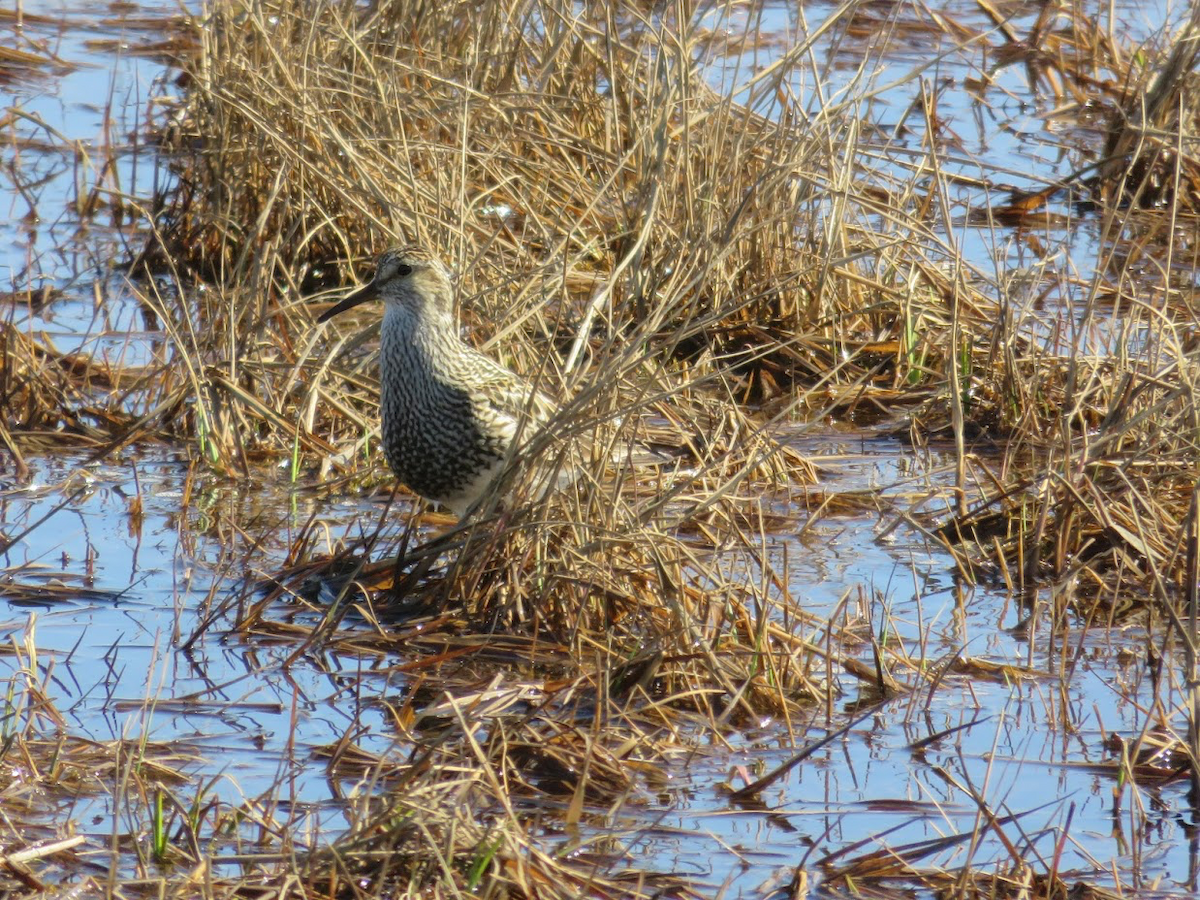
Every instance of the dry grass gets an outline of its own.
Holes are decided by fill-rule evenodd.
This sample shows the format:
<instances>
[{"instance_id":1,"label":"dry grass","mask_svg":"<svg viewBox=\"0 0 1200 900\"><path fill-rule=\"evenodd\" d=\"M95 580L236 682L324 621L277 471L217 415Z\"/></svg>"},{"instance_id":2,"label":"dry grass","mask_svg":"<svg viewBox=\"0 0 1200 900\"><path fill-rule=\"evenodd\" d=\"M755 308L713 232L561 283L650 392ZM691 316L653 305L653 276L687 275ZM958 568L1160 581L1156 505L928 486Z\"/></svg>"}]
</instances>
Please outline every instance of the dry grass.
<instances>
[{"instance_id":1,"label":"dry grass","mask_svg":"<svg viewBox=\"0 0 1200 900\"><path fill-rule=\"evenodd\" d=\"M1003 457L996 466L979 457L967 460L979 500L942 525L942 533L977 558L991 558L1008 584L1024 589L1053 583L1059 602L1100 621L1146 611L1174 618L1197 576L1192 492L1196 483L1196 400L1200 370L1194 315L1195 273L1200 261L1192 234L1200 170L1181 148L1192 145L1200 132L1199 83L1193 72L1199 21L1195 13L1153 58L1155 64L1121 68L1121 52L1109 44L1073 73L1076 81L1114 71L1122 73L1121 88L1103 97L1109 104L1098 163L1080 172L1086 191L1071 187L1069 201L1094 205L1099 213L1099 256L1089 277L1082 279L1054 258L1009 275L1000 285L1005 312L995 324L986 361L976 366L973 420L985 433L1003 440ZM949 427L949 415L920 416L917 428ZM1036 219L1048 193L1020 213ZM1038 313L1034 299L1055 303L1051 317Z\"/></svg>"},{"instance_id":2,"label":"dry grass","mask_svg":"<svg viewBox=\"0 0 1200 900\"><path fill-rule=\"evenodd\" d=\"M656 676L668 696L685 684L726 693L747 716L812 696L806 644L771 634L769 609L794 605L762 550L773 497L784 503L814 477L810 465L772 440L772 425L800 410L887 409L922 398L940 380L949 330L982 324L987 301L940 265L951 250L912 215L920 199L883 206L854 152L857 123L850 105L805 111L786 95L806 57L798 46L772 72L752 78L743 106L711 90L696 62L707 33L679 10L651 19L632 6L615 11L525 6L421 9L403 3L333 8L315 23L307 10L284 3L271 7L220 6L203 29L204 47L172 146L204 145L180 165L181 190L164 214L163 257L216 283L200 297L203 332L185 321L177 331L194 379L193 430L212 463L236 470L262 451L293 451L324 468L354 470L374 441L378 394L370 335L314 329L309 291L344 277L343 261L361 259L403 236L439 248L456 265L464 320L491 353L565 401L557 432L586 434L623 411L623 430L605 440L649 439L674 447L678 465L656 473L610 471L606 451L573 491L512 510L408 554L401 575L405 615L463 609L477 625L523 629L566 644L572 659L622 660L647 650L680 659ZM369 536L374 554L415 541ZM762 670L773 672L771 691L748 691ZM273 596L240 623L252 630ZM745 653L713 653L721 646L756 648Z\"/></svg>"},{"instance_id":3,"label":"dry grass","mask_svg":"<svg viewBox=\"0 0 1200 900\"><path fill-rule=\"evenodd\" d=\"M243 633L372 654L403 647L405 674L419 682L396 701L395 721L413 748L406 764L381 763L394 790L370 794L347 837L305 869L331 894L362 878L374 892L475 890L488 895L540 895L550 884L618 894L687 893L685 882L641 874L603 846L549 857L531 826L549 803L568 824L586 822L619 838L620 809L644 803L647 777L685 747L770 715L803 734L814 717L831 722L836 670L861 678L864 698L887 698L905 687L843 649L860 638L804 614L765 548L789 502L816 477L810 464L773 440L773 426L800 413L875 417L918 402L945 383L950 334L984 327L990 307L925 217L918 163L906 182L863 161L854 105L804 109L790 94L806 48L792 48L773 71L751 77L741 105L711 90L698 63L710 33L680 7L651 18L635 7L506 6L417 8L408 3L332 7L314 22L310 10L288 3L218 6L202 33L203 49L171 147L204 146L180 161L181 190L163 216L162 262L203 275L213 286L199 297L201 332L163 304L193 369L193 430L212 464L236 471L261 452L296 452L296 462L347 475L372 462L378 391L371 331L314 328L313 290L341 283L383 246L407 238L438 248L456 268L463 320L477 342L565 403L556 432L670 446L676 463L654 471L613 471L605 450L573 490L526 505L517 499L432 542L404 528L365 529L346 562L314 563L303 549L256 602L231 597L223 608ZM279 601L313 605L314 625L278 623ZM299 535L296 547L319 546L319 535Z\"/></svg>"},{"instance_id":4,"label":"dry grass","mask_svg":"<svg viewBox=\"0 0 1200 900\"><path fill-rule=\"evenodd\" d=\"M171 745L148 740L147 736L98 741L69 734L68 720L54 704L55 662L39 655L36 637L36 617L31 617L23 635L1 651L12 658L15 675L0 685L5 700L0 723L0 798L4 811L0 833L0 890L11 896L47 891L66 878L88 890L100 890L120 872L145 874L155 863L141 840L127 841L127 834L139 836L148 830L156 800L188 782L187 771L198 757L179 741ZM110 866L96 863L97 847L93 835L74 834L63 828L63 812L105 797L113 809ZM132 851L128 860L118 863L124 851ZM169 818L178 822L179 814L173 810Z\"/></svg>"},{"instance_id":5,"label":"dry grass","mask_svg":"<svg viewBox=\"0 0 1200 900\"><path fill-rule=\"evenodd\" d=\"M910 410L914 443L953 439L957 469L949 501L916 524L938 531L970 578L991 571L1017 591L1055 584L1054 600L1092 622L1124 614L1130 597L1178 622L1180 602L1200 581L1195 503L1196 343L1190 307L1195 246L1180 238L1188 208L1195 90L1182 37L1161 69L1139 69L1086 20L1040 17L1029 37L1000 24L991 36L848 4L829 19L845 40L872 33L877 54L938 29L964 49L998 34L998 67L1024 62L1032 94L1067 99L1123 75L1102 97L1122 113L1096 142L1108 156L1089 179L1000 196L998 172L970 184L986 202L956 217L964 176L950 169L937 91L925 88L906 115L926 138L900 149L863 114L874 85L868 55L836 100L820 86L802 101L796 85L825 83L806 41L786 41L771 67L740 73L738 92L713 90L704 63L730 49L715 38L730 10L514 2L480 5L226 0L199 22L182 105L161 136L177 179L140 261L143 314L171 338L143 368L106 368L4 324L0 436L18 457L68 433L100 455L148 437L187 443L212 471L246 478L262 460L290 460L294 479L318 472L331 494L391 484L376 461L377 364L370 320L318 329L314 315L386 245L411 238L438 249L455 268L462 318L472 341L564 402L558 434L604 442L574 488L546 499L516 493L438 537L402 499L331 554L317 525L294 537L285 566L264 574L253 537L228 571L254 572L242 591L211 599L189 646L217 621L241 638L358 654L405 674L406 690L386 700L400 749L386 757L359 748L354 734L321 751L335 779L356 780L346 835L329 848L293 847L269 816L242 810L274 849L219 890L345 895L687 895L698 887L672 875L648 875L621 852L622 809L648 806L657 772L702 742L722 743L731 728L771 716L803 747L810 729L843 727L839 673L855 679L854 707L937 689L945 672L884 645L858 620L806 616L769 536L799 526L799 499L819 504L814 464L777 440L778 424L802 417L897 422ZM1045 258L1025 271L992 276L973 268L956 241L957 225L1058 227L1046 205L1082 185L1104 219L1102 264L1085 280ZM1005 873L923 873L916 863L959 839L821 864L832 884L906 878L949 891L1063 891L1054 863L1034 872L1016 850ZM673 463L652 471L611 465L607 448L639 440L669 448ZM986 830L1012 849L1016 818L995 814L966 784ZM576 837L552 855L546 835L586 824L612 844ZM1064 316L1042 316L1032 298L1057 300ZM188 835L228 827L216 812ZM1155 173L1169 172L1170 192L1148 187Z\"/></svg>"}]
</instances>

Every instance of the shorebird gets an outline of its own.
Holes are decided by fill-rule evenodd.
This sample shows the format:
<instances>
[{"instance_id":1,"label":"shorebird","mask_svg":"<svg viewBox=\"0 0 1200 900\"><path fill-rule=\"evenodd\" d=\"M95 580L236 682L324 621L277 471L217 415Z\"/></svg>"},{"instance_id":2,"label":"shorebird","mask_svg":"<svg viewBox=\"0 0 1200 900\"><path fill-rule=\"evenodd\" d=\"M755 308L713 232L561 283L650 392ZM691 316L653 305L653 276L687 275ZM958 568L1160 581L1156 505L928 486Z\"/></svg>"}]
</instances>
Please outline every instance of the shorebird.
<instances>
[{"instance_id":1,"label":"shorebird","mask_svg":"<svg viewBox=\"0 0 1200 900\"><path fill-rule=\"evenodd\" d=\"M466 344L459 335L453 312L453 292L447 270L435 256L419 246L387 249L378 259L372 281L320 315L318 324L376 297L385 303L380 352L382 439L385 456L397 478L416 494L444 506L461 519L479 502L503 470L516 442L524 443L557 412L557 405L513 372Z\"/></svg>"}]
</instances>

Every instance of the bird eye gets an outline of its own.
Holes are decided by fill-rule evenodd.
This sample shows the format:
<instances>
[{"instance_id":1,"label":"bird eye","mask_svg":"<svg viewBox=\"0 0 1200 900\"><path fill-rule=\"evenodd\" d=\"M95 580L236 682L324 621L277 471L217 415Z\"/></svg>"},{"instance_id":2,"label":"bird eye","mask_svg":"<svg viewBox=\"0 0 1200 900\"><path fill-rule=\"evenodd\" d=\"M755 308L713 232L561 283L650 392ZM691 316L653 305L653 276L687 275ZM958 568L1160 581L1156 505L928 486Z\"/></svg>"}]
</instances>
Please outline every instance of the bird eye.
<instances>
[{"instance_id":1,"label":"bird eye","mask_svg":"<svg viewBox=\"0 0 1200 900\"><path fill-rule=\"evenodd\" d=\"M395 275L398 277L404 277L410 275L413 270L411 266L404 264L397 264Z\"/></svg>"}]
</instances>

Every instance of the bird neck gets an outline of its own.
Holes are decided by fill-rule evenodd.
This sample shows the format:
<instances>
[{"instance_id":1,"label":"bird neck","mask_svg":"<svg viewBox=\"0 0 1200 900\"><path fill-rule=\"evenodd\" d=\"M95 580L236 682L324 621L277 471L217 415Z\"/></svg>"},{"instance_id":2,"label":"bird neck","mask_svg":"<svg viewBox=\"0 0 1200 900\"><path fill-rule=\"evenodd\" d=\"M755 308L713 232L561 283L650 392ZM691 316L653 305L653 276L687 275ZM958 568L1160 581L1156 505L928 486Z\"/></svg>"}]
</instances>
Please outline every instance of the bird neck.
<instances>
[{"instance_id":1,"label":"bird neck","mask_svg":"<svg viewBox=\"0 0 1200 900\"><path fill-rule=\"evenodd\" d=\"M434 304L426 303L415 310L406 304L387 304L382 325L382 352L386 358L398 354L416 354L428 357L438 357L447 351L446 344L458 340L457 325L449 311Z\"/></svg>"}]
</instances>

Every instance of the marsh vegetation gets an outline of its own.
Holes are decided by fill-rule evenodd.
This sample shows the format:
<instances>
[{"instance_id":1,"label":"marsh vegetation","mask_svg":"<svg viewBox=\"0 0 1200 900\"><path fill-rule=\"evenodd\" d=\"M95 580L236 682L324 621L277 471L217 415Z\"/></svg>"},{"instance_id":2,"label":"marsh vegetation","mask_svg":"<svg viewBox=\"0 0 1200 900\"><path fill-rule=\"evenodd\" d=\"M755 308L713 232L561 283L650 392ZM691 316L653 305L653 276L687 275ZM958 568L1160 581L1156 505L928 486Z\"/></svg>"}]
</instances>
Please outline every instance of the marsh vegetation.
<instances>
[{"instance_id":1,"label":"marsh vegetation","mask_svg":"<svg viewBox=\"0 0 1200 900\"><path fill-rule=\"evenodd\" d=\"M149 342L105 333L65 351L28 322L52 295L14 277L0 380L0 429L14 486L52 453L74 453L57 483L59 509L79 501L88 467L166 451L182 462L169 504L180 553L204 562L176 579L172 645L184 659L208 646L244 648L247 678L336 680L349 714L337 739L298 751L292 738L269 784L237 804L217 799L196 761L220 748L154 740L153 710L211 698L145 696L141 736L87 741L57 708L53 664L40 663L35 628L15 629L3 753L5 887L18 892L89 883L112 893L311 896L801 896L804 892L1043 897L1196 884L1175 834L1171 864L1157 867L1132 848L1173 815L1190 824L1200 781L1196 664L1200 539L1197 505L1197 57L1200 13L1133 43L1110 9L980 4L967 10L856 3L783 12L759 5L349 2L212 0L169 42L178 91L144 123L171 178L148 198L102 178L79 189L77 214L138 223L117 263ZM317 327L315 317L369 272L375 253L404 238L438 249L453 268L467 338L562 402L558 435L606 437L571 489L531 500L519 483L461 526L396 489L378 451L377 316ZM654 830L704 782L712 815L739 814L792 834L797 772L816 762L835 780L839 746L877 726L914 777L875 802L899 817L857 839L832 815L760 870L753 832L716 843L729 860L697 873L671 867ZM1018 809L988 789L1012 701L1063 768L1091 765L1107 808L1042 791L1040 804ZM848 554L824 526L869 519L875 540L915 547L905 587L871 578L817 604L807 554ZM58 577L12 562L4 589L28 604L121 600L70 568ZM846 482L818 443L836 434L898 447L890 485ZM111 796L112 841L66 839L70 797ZM336 802L336 828L295 797L295 780L318 770ZM1123 713L1114 731L1079 688L1101 667ZM652 469L613 465L609 448L637 442L660 448L672 462ZM1117 820L1128 829L1102 859L1084 836ZM133 534L147 513L140 485L121 511ZM37 535L40 520L2 535L6 551ZM928 828L922 841L892 842L892 823ZM16 857L36 825L45 852ZM939 577L940 619L924 605ZM1005 150L964 138L970 126ZM1036 143L1013 123L1045 129Z\"/></svg>"}]
</instances>

